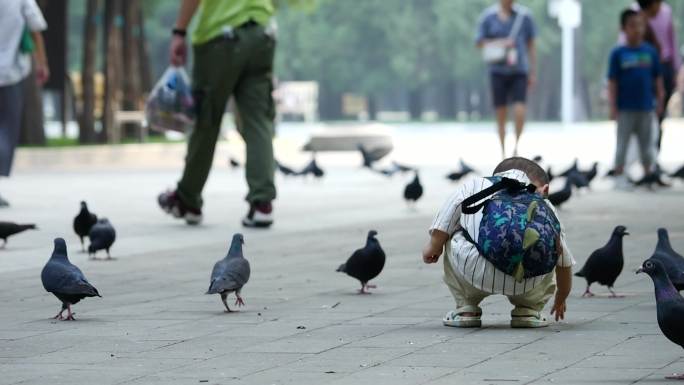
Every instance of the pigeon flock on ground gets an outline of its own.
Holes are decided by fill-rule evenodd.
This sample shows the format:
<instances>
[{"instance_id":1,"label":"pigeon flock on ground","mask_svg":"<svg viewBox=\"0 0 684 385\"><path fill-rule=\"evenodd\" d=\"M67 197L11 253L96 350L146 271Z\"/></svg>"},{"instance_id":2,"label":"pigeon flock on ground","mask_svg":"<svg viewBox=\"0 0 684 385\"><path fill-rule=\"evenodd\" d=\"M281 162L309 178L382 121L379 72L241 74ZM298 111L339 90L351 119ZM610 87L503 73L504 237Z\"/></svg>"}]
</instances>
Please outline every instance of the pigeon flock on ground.
<instances>
[{"instance_id":1,"label":"pigeon flock on ground","mask_svg":"<svg viewBox=\"0 0 684 385\"><path fill-rule=\"evenodd\" d=\"M653 279L657 309L657 318L660 329L669 340L684 347L684 299L678 292L684 289L684 257L675 251L670 244L668 232L664 227L657 231L658 241L652 256L644 262L637 273L647 273ZM82 271L69 261L66 244L64 238L55 238L53 252L41 273L41 281L46 291L55 295L61 303L61 311L53 318L61 320L75 320L72 306L87 297L100 297L98 290L86 279ZM228 295L234 292L236 307L245 305L240 292L250 278L250 264L243 254L244 235L238 233L234 235L226 256L214 264L210 277L210 284L206 294L219 294L226 312L233 312L227 302ZM629 234L625 226L619 225L613 230L607 243L590 254L582 268L574 275L586 279L587 287L582 297L592 297L591 284L596 283L607 287L613 298L620 298L612 289L624 266L623 237ZM355 250L347 260L337 268L337 272L342 272L359 281L361 287L358 294L371 294L368 290L377 286L368 283L381 273L385 265L386 256L377 238L377 231L369 230L364 247ZM106 260L112 260L110 251L116 239L116 232L109 220L90 211L86 202L82 201L78 212L73 221L73 228L81 243L82 251L86 251L84 238L89 240L87 251L91 259L95 259L98 251L106 251ZM379 168L375 165L386 155L387 151L372 151L359 144L358 149L362 157L362 167L391 178L395 173L413 173L413 179L404 187L403 196L408 205L413 205L425 194L418 169L393 161L387 168ZM549 166L546 170L550 180L565 178L564 187L549 194L548 200L559 209L573 196L573 192L588 189L598 174L598 163L593 163L590 169L581 170L577 160L562 173L554 174ZM286 176L304 176L323 177L326 172L317 164L315 152L310 162L299 171L275 161L276 170ZM8 237L38 227L34 224L21 224L10 222L0 222L0 238L6 247ZM658 172L633 182L637 186L670 186L661 179L667 174L658 166ZM469 174L477 174L476 170L461 159L458 169L447 174L446 179L456 183ZM670 174L670 178L684 178L684 166ZM230 158L229 163L234 169L241 166L237 160ZM544 160L540 155L532 159L539 164ZM672 378L684 379L683 375ZM607 176L615 175L611 170Z\"/></svg>"}]
</instances>

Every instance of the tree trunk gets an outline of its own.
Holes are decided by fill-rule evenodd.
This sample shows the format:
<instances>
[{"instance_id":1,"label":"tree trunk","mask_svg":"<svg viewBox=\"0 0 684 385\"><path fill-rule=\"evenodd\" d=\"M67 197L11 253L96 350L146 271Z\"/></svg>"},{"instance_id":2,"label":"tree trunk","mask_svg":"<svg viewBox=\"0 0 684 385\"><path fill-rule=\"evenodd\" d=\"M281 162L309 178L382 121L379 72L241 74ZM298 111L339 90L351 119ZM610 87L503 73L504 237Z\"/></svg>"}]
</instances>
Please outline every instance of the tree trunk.
<instances>
[{"instance_id":1,"label":"tree trunk","mask_svg":"<svg viewBox=\"0 0 684 385\"><path fill-rule=\"evenodd\" d=\"M374 94L369 94L365 97L367 97L368 105L368 119L372 121L376 120L377 114L377 100Z\"/></svg>"},{"instance_id":2,"label":"tree trunk","mask_svg":"<svg viewBox=\"0 0 684 385\"><path fill-rule=\"evenodd\" d=\"M423 108L422 97L422 90L419 88L415 88L417 89L409 90L408 95L408 108L411 120L420 120L422 117Z\"/></svg>"},{"instance_id":3,"label":"tree trunk","mask_svg":"<svg viewBox=\"0 0 684 385\"><path fill-rule=\"evenodd\" d=\"M120 133L118 129L115 125L114 118L115 112L119 110L119 79L121 54L120 43L121 38L120 29L117 24L120 17L120 1L105 1L105 56L104 67L105 79L104 108L102 120L102 131L101 135L108 143L115 143L120 141Z\"/></svg>"},{"instance_id":4,"label":"tree trunk","mask_svg":"<svg viewBox=\"0 0 684 385\"><path fill-rule=\"evenodd\" d=\"M87 0L83 37L83 61L81 74L82 106L79 122L79 142L83 144L97 142L97 137L94 126L95 120L94 112L95 110L95 88L94 79L97 45L97 30L96 17L99 7L99 0Z\"/></svg>"},{"instance_id":5,"label":"tree trunk","mask_svg":"<svg viewBox=\"0 0 684 385\"><path fill-rule=\"evenodd\" d=\"M22 120L19 139L19 143L23 144L38 145L44 145L46 142L44 128L44 121L42 95L42 88L38 85L35 73L35 65L32 65L32 69L29 75L23 82L24 94L23 92L24 105L22 113Z\"/></svg>"},{"instance_id":6,"label":"tree trunk","mask_svg":"<svg viewBox=\"0 0 684 385\"><path fill-rule=\"evenodd\" d=\"M137 11L136 18L138 28L137 51L139 63L139 68L140 91L143 95L149 92L152 87L152 83L149 59L148 53L149 49L146 41L144 12L141 1L140 7L139 5L136 10Z\"/></svg>"},{"instance_id":7,"label":"tree trunk","mask_svg":"<svg viewBox=\"0 0 684 385\"><path fill-rule=\"evenodd\" d=\"M140 84L140 72L139 68L140 64L138 54L138 43L140 27L138 23L139 8L141 8L141 4L139 0L128 0L122 2L124 23L122 40L123 44L123 73L127 75L122 77L123 89L123 110L128 111L136 111L141 109ZM138 124L127 124L122 127L124 137L128 138L135 137L139 129Z\"/></svg>"}]
</instances>

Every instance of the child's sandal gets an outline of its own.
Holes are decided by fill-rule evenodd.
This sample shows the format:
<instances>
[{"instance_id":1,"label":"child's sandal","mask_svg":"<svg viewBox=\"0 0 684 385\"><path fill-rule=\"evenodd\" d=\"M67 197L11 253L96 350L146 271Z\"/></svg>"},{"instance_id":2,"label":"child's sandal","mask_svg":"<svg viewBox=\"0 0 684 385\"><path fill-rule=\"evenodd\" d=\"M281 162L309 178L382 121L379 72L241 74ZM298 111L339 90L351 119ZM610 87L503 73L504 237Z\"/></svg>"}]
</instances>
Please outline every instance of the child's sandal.
<instances>
[{"instance_id":1,"label":"child's sandal","mask_svg":"<svg viewBox=\"0 0 684 385\"><path fill-rule=\"evenodd\" d=\"M481 313L479 313L464 311L458 313L455 311L449 311L443 319L443 325L449 327L468 328L472 328L481 327ZM476 314L474 315L464 315L466 314Z\"/></svg>"},{"instance_id":2,"label":"child's sandal","mask_svg":"<svg viewBox=\"0 0 684 385\"><path fill-rule=\"evenodd\" d=\"M512 328L539 328L546 327L550 325L550 321L544 315L540 314L537 316L512 316L510 324Z\"/></svg>"}]
</instances>

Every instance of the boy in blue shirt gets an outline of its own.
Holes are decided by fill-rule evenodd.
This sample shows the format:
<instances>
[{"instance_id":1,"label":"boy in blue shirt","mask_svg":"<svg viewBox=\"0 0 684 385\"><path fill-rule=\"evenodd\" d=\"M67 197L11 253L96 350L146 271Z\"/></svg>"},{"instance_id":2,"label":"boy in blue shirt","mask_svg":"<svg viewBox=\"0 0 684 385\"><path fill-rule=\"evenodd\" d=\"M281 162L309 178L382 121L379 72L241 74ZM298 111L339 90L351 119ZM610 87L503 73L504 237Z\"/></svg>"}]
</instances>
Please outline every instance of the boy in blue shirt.
<instances>
[{"instance_id":1,"label":"boy in blue shirt","mask_svg":"<svg viewBox=\"0 0 684 385\"><path fill-rule=\"evenodd\" d=\"M638 139L640 156L645 175L651 173L654 162L654 144L652 133L656 118L655 109L658 114L663 110L664 89L659 56L656 49L643 41L645 30L645 22L639 13L629 8L621 13L621 24L625 39L625 44L614 49L611 54L608 74L609 82L609 96L611 119L617 120L617 143L615 160L616 188L628 188L628 180L624 175L625 159L630 137L633 133Z\"/></svg>"}]
</instances>

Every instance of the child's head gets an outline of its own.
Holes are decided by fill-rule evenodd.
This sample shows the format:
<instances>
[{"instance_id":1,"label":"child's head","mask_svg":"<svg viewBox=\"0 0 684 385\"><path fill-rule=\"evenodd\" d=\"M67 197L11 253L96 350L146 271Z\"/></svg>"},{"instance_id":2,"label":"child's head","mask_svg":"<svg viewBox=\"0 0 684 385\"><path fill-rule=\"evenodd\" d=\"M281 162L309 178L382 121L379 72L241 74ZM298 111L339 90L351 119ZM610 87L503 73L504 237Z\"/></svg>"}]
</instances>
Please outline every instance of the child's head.
<instances>
[{"instance_id":1,"label":"child's head","mask_svg":"<svg viewBox=\"0 0 684 385\"><path fill-rule=\"evenodd\" d=\"M537 192L545 196L548 194L549 184L549 178L547 173L536 163L528 159L521 157L512 157L504 160L497 165L493 173L496 174L510 170L519 170L525 172L531 183L537 187Z\"/></svg>"},{"instance_id":2,"label":"child's head","mask_svg":"<svg viewBox=\"0 0 684 385\"><path fill-rule=\"evenodd\" d=\"M644 14L650 18L652 18L656 16L660 10L661 5L663 0L637 0L640 8Z\"/></svg>"},{"instance_id":3,"label":"child's head","mask_svg":"<svg viewBox=\"0 0 684 385\"><path fill-rule=\"evenodd\" d=\"M642 41L645 33L645 24L641 15L636 11L632 9L626 9L621 14L620 18L622 30L624 32L627 43L632 44L637 44Z\"/></svg>"}]
</instances>

